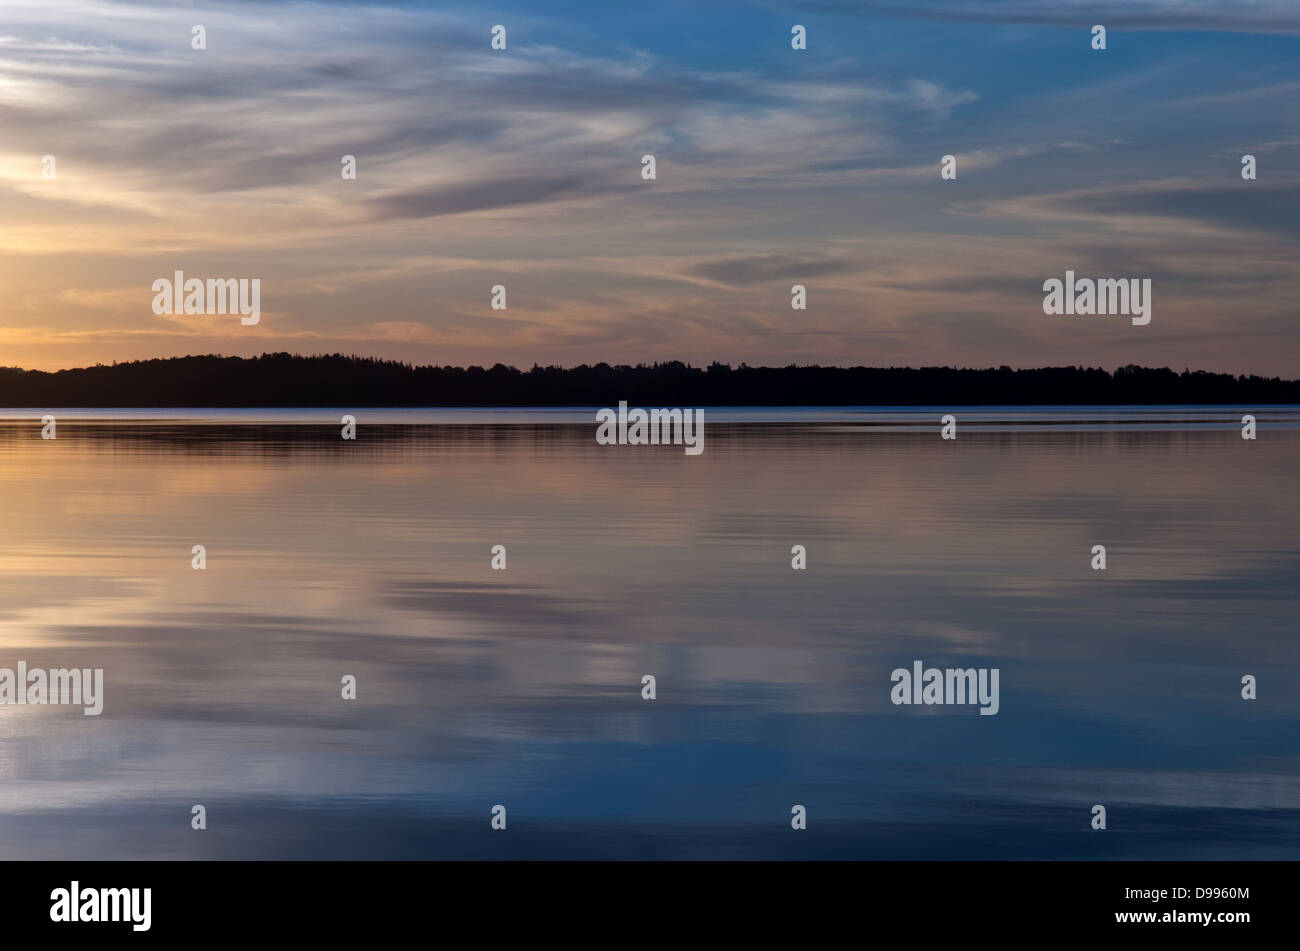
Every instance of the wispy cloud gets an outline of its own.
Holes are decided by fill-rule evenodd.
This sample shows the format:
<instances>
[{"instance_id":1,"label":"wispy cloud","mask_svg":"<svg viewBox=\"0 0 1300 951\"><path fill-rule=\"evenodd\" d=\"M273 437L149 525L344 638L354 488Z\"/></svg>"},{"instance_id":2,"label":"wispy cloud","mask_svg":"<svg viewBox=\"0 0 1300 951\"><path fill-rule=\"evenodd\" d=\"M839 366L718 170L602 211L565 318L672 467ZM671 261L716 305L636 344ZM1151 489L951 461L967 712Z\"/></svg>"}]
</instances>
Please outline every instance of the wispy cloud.
<instances>
[{"instance_id":1,"label":"wispy cloud","mask_svg":"<svg viewBox=\"0 0 1300 951\"><path fill-rule=\"evenodd\" d=\"M201 9L143 0L9 0L0 35L0 314L11 362L55 366L191 350L342 349L443 362L570 362L661 358L892 363L1098 361L1144 343L1096 336L1064 347L1059 328L1045 328L1032 289L1070 260L1144 261L1164 276L1159 300L1177 302L1187 344L1166 340L1156 359L1195 364L1218 311L1248 295L1262 335L1249 347L1232 342L1215 351L1239 370L1277 371L1299 354L1277 321L1294 299L1295 175L1285 171L1300 129L1288 96L1300 82L1286 37L1250 37L1251 29L1291 34L1300 17L1292 3L1052 3L1023 0L799 5L813 25L811 49L796 53L764 7L702 3L689 12L699 29L659 25L607 4L556 12L510 0L500 10L350 3L227 3ZM152 315L150 282L179 268L191 274L261 277L264 317L258 328ZM966 21L1080 29L1099 21L1117 29L1222 29L1211 56L1146 32L1141 56L1062 61L1061 29L985 30ZM1238 181L1237 153L1259 153L1261 181ZM810 310L791 315L787 284L808 284ZM490 25L510 24L509 51L489 49ZM509 285L509 310L489 310L489 288ZM939 179L939 158L957 156L958 179ZM643 154L657 155L658 179L641 180ZM194 23L207 27L207 50L189 48ZM342 155L357 157L357 180L340 178ZM44 154L57 158L57 178L40 177Z\"/></svg>"}]
</instances>

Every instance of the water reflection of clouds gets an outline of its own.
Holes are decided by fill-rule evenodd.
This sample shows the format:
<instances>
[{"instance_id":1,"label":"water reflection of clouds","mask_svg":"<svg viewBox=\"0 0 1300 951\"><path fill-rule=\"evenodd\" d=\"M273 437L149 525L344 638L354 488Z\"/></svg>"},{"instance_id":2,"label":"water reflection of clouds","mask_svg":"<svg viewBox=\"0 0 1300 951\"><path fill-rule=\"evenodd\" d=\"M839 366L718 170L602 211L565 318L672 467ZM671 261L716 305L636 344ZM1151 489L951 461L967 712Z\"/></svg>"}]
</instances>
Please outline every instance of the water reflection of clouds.
<instances>
[{"instance_id":1,"label":"water reflection of clouds","mask_svg":"<svg viewBox=\"0 0 1300 951\"><path fill-rule=\"evenodd\" d=\"M906 838L854 822L907 823L940 855L997 854L1032 826L1052 855L1076 848L1051 826L1084 798L1114 802L1164 824L1133 855L1172 855L1200 835L1204 854L1229 854L1299 803L1300 672L1293 643L1296 516L1289 497L1297 443L1282 433L1243 447L1232 434L963 433L959 453L932 434L824 438L812 431L729 428L699 460L594 448L590 431L503 429L477 435L403 432L363 455L298 450L300 433L269 455L239 441L229 454L193 454L172 439L79 437L23 459L0 455L0 503L8 542L0 560L0 644L9 660L106 668L106 712L89 726L63 708L0 710L0 827L79 828L102 854L216 854L236 840L248 854L297 855L308 839L327 854L476 854L472 838L401 835L380 812L463 819L497 796L554 825L522 834L543 854L589 851L656 848L672 854L786 854L754 826L797 791L849 835L848 854L907 856ZM985 719L954 708L902 712L888 702L889 670L912 661L1002 668L1002 713ZM240 817L225 843L167 838L156 815L205 801ZM1100 539L1113 547L1106 576L1087 569L1087 548ZM1259 675L1262 699L1248 705L1236 695L1241 671ZM327 827L341 817L376 837L370 846ZM809 571L790 571L792 543L809 545ZM490 570L489 545L508 545L509 571ZM359 701L339 700L340 675L358 676ZM192 543L209 545L207 572L189 569ZM285 825L254 842L259 809ZM658 676L659 700L640 700L641 674ZM1213 811L1251 812L1249 829ZM120 836L99 825L108 814L121 814ZM551 837L563 825L586 846ZM686 830L664 840L658 822Z\"/></svg>"}]
</instances>

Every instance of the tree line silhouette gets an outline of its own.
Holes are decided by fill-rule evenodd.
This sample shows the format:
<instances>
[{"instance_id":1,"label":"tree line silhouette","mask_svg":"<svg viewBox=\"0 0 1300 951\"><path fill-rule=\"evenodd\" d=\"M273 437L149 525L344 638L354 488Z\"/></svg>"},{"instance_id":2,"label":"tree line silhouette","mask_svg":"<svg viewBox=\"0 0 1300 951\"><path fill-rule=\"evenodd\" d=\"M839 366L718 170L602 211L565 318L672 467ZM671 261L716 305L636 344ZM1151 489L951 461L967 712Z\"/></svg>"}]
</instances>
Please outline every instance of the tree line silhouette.
<instances>
[{"instance_id":1,"label":"tree line silhouette","mask_svg":"<svg viewBox=\"0 0 1300 951\"><path fill-rule=\"evenodd\" d=\"M339 354L307 356L272 353L250 358L210 355L155 359L49 372L0 367L0 405L17 407L157 407L430 406L613 406L624 399L632 406L771 406L1231 404L1238 405L1300 403L1300 381L1131 365L1114 370L1070 366L1032 369L925 367L734 367L719 363L697 368L678 361L636 365L535 366L525 371L500 364L490 367L417 366L404 362Z\"/></svg>"}]
</instances>

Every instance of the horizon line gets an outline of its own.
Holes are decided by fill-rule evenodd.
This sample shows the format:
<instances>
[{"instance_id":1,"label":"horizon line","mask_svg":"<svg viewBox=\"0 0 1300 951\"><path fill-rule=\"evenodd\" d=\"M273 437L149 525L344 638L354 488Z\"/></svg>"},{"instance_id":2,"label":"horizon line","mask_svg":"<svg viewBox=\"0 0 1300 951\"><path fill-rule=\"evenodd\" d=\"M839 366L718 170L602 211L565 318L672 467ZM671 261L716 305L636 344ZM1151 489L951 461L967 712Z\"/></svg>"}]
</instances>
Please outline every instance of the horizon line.
<instances>
[{"instance_id":1,"label":"horizon line","mask_svg":"<svg viewBox=\"0 0 1300 951\"><path fill-rule=\"evenodd\" d=\"M234 354L206 353L138 358L86 365L46 369L17 366L0 366L0 373L53 374L192 360L225 360L256 361L268 359L313 360L342 360L367 362L415 370L426 369L481 370L485 372L501 369L518 373L606 368L618 370L639 369L659 369L677 366L690 370L707 372L714 367L735 372L745 370L856 370L907 371L944 370L962 372L1028 372L1052 370L1076 370L1107 373L1112 376L1122 370L1165 371L1178 375L1207 375L1290 383L1300 382L1300 378L1185 367L1181 372L1172 367L1130 363L1111 368L1080 363L1023 366L999 365L958 365L952 364L888 365L801 363L751 365L745 361L735 364L714 359L704 364L680 359L645 361L634 363L586 362L569 365L533 363L529 368L498 362L491 365L422 363L386 357L344 352L293 353L288 351L265 351L260 354L249 356Z\"/></svg>"}]
</instances>

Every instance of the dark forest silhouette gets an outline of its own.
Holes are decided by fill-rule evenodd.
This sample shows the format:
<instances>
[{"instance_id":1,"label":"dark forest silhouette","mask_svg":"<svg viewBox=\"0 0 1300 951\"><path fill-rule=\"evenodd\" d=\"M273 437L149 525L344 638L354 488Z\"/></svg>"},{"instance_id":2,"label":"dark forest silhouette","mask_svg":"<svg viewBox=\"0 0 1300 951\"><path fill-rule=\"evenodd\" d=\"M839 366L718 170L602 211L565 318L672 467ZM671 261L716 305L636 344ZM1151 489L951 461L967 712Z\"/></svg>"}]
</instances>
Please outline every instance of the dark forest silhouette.
<instances>
[{"instance_id":1,"label":"dark forest silhouette","mask_svg":"<svg viewBox=\"0 0 1300 951\"><path fill-rule=\"evenodd\" d=\"M612 406L622 399L635 406L1142 404L1239 404L1300 403L1300 381L1126 366L1113 371L1076 367L1021 369L894 368L797 366L736 368L716 363L700 369L676 361L634 366L534 367L526 372L499 364L490 368L415 366L401 362L342 355L299 356L279 352L252 358L199 356L149 360L51 372L0 368L0 405L12 407L493 406Z\"/></svg>"}]
</instances>

